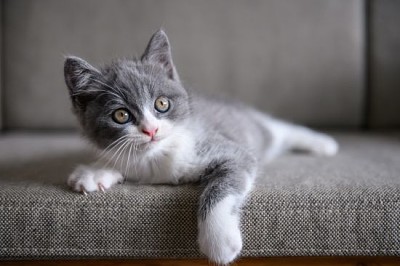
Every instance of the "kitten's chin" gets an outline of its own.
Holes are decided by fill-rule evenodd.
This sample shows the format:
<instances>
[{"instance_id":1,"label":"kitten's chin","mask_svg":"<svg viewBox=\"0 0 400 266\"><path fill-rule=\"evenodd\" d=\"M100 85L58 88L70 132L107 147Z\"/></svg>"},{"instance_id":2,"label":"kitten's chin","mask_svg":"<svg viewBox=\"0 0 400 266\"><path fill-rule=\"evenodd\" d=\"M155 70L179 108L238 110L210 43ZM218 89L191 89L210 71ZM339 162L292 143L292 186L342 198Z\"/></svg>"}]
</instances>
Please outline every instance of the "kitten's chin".
<instances>
[{"instance_id":1,"label":"kitten's chin","mask_svg":"<svg viewBox=\"0 0 400 266\"><path fill-rule=\"evenodd\" d=\"M166 143L168 143L171 138L172 135L168 134L163 134L165 135L159 136L159 135L152 138L142 139L142 140L141 144L137 145L137 150L141 150L140 151L145 153L154 151L161 147L164 147Z\"/></svg>"},{"instance_id":2,"label":"kitten's chin","mask_svg":"<svg viewBox=\"0 0 400 266\"><path fill-rule=\"evenodd\" d=\"M157 148L163 140L165 138L153 138L146 142L141 145L141 150L144 151L148 151L152 149Z\"/></svg>"}]
</instances>

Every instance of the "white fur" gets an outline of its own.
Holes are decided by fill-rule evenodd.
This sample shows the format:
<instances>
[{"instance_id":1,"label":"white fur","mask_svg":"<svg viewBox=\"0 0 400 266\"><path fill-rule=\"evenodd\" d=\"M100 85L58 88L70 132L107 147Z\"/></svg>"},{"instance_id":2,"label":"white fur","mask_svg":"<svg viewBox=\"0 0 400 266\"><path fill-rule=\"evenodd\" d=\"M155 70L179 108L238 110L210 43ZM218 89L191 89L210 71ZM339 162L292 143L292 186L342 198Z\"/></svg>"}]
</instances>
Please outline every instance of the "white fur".
<instances>
[{"instance_id":1,"label":"white fur","mask_svg":"<svg viewBox=\"0 0 400 266\"><path fill-rule=\"evenodd\" d=\"M198 240L201 251L209 258L213 261L220 264L227 264L233 261L239 254L242 248L242 239L240 229L240 221L239 214L233 211L237 200L232 195L225 198L212 208L205 221L199 219L198 226Z\"/></svg>"},{"instance_id":2,"label":"white fur","mask_svg":"<svg viewBox=\"0 0 400 266\"><path fill-rule=\"evenodd\" d=\"M130 134L136 139L140 136L143 144L148 145L142 150L137 150L129 146L129 144L122 144L118 146L104 159L92 166L80 166L69 176L68 181L69 186L74 190L80 192L92 192L100 190L102 186L105 190L124 179L121 173L124 173L127 178L142 184L173 184L184 183L192 181L197 177L195 173L199 170L199 165L195 163L196 159L195 151L194 147L195 143L193 135L184 126L174 126L166 121L157 121L150 117L152 125L156 125L159 129L156 135L158 142L150 142L150 137L142 133L135 127L132 127Z\"/></svg>"},{"instance_id":3,"label":"white fur","mask_svg":"<svg viewBox=\"0 0 400 266\"><path fill-rule=\"evenodd\" d=\"M270 117L258 112L255 112L255 116L262 125L271 133L272 139L271 145L268 148L265 155L265 161L268 162L276 157L289 150L293 150L297 149L310 152L318 156L334 156L338 151L338 143L331 137L325 134L317 132L306 127L292 124L279 120Z\"/></svg>"},{"instance_id":4,"label":"white fur","mask_svg":"<svg viewBox=\"0 0 400 266\"><path fill-rule=\"evenodd\" d=\"M184 126L174 126L173 123L167 120L158 120L150 111L145 111L144 124L159 128L155 136L156 142L150 142L149 136L147 149L138 152L137 156L135 156L130 164L128 177L140 183L155 184L177 184L181 182L191 181L186 179L193 176L195 156L195 143L192 133Z\"/></svg>"},{"instance_id":5,"label":"white fur","mask_svg":"<svg viewBox=\"0 0 400 266\"><path fill-rule=\"evenodd\" d=\"M182 127L174 127L173 132L168 132L170 135L157 143L152 144L153 147L151 147L136 160L132 166L134 169L135 175L134 179L141 183L147 183L156 184L167 183L177 184L183 182L188 182L197 175L192 174L197 171L197 166L195 163L195 142L191 132Z\"/></svg>"},{"instance_id":6,"label":"white fur","mask_svg":"<svg viewBox=\"0 0 400 266\"><path fill-rule=\"evenodd\" d=\"M91 192L98 191L104 189L108 189L115 184L123 181L123 178L120 172L110 169L98 169L87 166L80 166L74 170L68 179L68 184L74 191L81 192Z\"/></svg>"}]
</instances>

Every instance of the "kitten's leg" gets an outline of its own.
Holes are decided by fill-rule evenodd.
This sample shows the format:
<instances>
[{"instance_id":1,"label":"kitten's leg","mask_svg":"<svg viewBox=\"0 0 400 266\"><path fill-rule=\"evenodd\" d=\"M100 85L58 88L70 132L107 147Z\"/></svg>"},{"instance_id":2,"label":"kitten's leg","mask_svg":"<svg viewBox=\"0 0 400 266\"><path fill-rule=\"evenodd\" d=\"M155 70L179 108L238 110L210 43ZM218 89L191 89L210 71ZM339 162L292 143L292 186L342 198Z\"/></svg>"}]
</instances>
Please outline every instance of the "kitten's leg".
<instances>
[{"instance_id":1,"label":"kitten's leg","mask_svg":"<svg viewBox=\"0 0 400 266\"><path fill-rule=\"evenodd\" d=\"M123 181L123 177L120 172L112 169L102 169L90 166L85 166L81 165L74 170L70 175L67 182L70 187L75 191L84 193L89 192L100 191L104 191L108 189L114 185Z\"/></svg>"},{"instance_id":2,"label":"kitten's leg","mask_svg":"<svg viewBox=\"0 0 400 266\"><path fill-rule=\"evenodd\" d=\"M239 158L213 160L208 166L201 180L205 183L205 187L200 199L198 215L198 238L200 249L210 260L219 264L226 264L232 262L238 255L242 248L242 240L240 228L240 209L247 195L250 191L256 175L255 161L249 157L238 156Z\"/></svg>"},{"instance_id":3,"label":"kitten's leg","mask_svg":"<svg viewBox=\"0 0 400 266\"><path fill-rule=\"evenodd\" d=\"M300 126L277 120L271 119L267 125L269 131L271 132L273 141L272 142L271 153L275 153L274 155L287 150L300 150L310 152L316 155L323 156L332 156L336 154L338 150L338 144L331 136L317 132L306 127Z\"/></svg>"}]
</instances>

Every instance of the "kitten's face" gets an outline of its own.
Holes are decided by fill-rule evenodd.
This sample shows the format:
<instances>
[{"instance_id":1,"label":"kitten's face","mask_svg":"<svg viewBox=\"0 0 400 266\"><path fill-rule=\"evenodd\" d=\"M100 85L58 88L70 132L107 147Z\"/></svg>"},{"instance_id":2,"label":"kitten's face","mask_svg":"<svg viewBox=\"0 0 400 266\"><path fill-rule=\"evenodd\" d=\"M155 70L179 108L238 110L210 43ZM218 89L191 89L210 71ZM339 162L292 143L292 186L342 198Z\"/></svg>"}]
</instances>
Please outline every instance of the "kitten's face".
<instances>
[{"instance_id":1,"label":"kitten's face","mask_svg":"<svg viewBox=\"0 0 400 266\"><path fill-rule=\"evenodd\" d=\"M164 32L160 31L154 34L141 60L120 60L115 62L99 71L81 59L74 57L67 58L65 65L65 78L72 99L74 110L80 121L85 134L96 144L101 148L126 145L133 143L133 148L137 150L146 150L155 147L164 140L172 136L180 123L184 121L190 112L188 96L181 84L172 61L168 40Z\"/></svg>"}]
</instances>

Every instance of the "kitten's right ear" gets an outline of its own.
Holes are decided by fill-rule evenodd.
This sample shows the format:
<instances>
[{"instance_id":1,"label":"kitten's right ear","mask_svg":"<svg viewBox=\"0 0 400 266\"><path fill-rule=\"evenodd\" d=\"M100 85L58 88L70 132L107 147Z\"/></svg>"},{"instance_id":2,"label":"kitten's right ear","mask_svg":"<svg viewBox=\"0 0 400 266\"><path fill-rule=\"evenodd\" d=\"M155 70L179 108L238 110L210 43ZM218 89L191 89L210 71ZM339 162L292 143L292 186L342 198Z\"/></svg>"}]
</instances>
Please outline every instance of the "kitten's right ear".
<instances>
[{"instance_id":1,"label":"kitten's right ear","mask_svg":"<svg viewBox=\"0 0 400 266\"><path fill-rule=\"evenodd\" d=\"M88 102L92 100L95 96L95 91L91 90L90 87L94 80L97 80L100 75L99 71L88 63L82 59L74 56L70 56L66 58L64 65L64 75L66 84L69 90L70 95L73 106L75 111L79 113L85 110Z\"/></svg>"},{"instance_id":2,"label":"kitten's right ear","mask_svg":"<svg viewBox=\"0 0 400 266\"><path fill-rule=\"evenodd\" d=\"M66 84L69 89L71 96L74 95L81 90L86 88L92 81L96 76L100 75L99 69L98 70L82 59L78 57L72 56L67 56L64 65L64 75Z\"/></svg>"}]
</instances>

